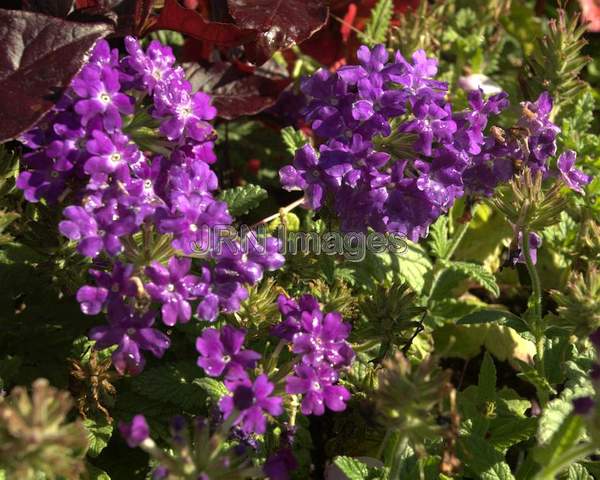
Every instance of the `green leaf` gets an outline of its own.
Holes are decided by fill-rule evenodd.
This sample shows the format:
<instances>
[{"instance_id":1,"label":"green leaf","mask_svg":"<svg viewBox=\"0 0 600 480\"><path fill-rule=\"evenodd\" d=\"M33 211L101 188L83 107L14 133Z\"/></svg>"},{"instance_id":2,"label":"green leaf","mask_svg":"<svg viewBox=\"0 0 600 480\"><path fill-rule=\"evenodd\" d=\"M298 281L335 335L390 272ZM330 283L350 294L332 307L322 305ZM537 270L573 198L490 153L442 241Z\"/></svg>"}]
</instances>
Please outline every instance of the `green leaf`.
<instances>
[{"instance_id":1,"label":"green leaf","mask_svg":"<svg viewBox=\"0 0 600 480\"><path fill-rule=\"evenodd\" d=\"M489 441L497 450L504 450L516 444L529 439L535 434L538 422L536 418L502 417L498 417L491 422L490 429Z\"/></svg>"},{"instance_id":2,"label":"green leaf","mask_svg":"<svg viewBox=\"0 0 600 480\"><path fill-rule=\"evenodd\" d=\"M364 33L359 34L361 40L370 46L385 42L392 17L394 9L393 0L379 0L375 7L371 10L371 16L366 26Z\"/></svg>"},{"instance_id":3,"label":"green leaf","mask_svg":"<svg viewBox=\"0 0 600 480\"><path fill-rule=\"evenodd\" d=\"M478 381L478 395L480 403L494 401L496 394L496 369L492 358L488 352L485 353L480 369Z\"/></svg>"},{"instance_id":4,"label":"green leaf","mask_svg":"<svg viewBox=\"0 0 600 480\"><path fill-rule=\"evenodd\" d=\"M84 421L84 425L88 432L88 437L89 445L87 454L92 457L97 457L107 445L113 433L113 425L109 423L103 418L98 421L88 418Z\"/></svg>"},{"instance_id":5,"label":"green leaf","mask_svg":"<svg viewBox=\"0 0 600 480\"><path fill-rule=\"evenodd\" d=\"M438 258L445 258L449 251L450 246L450 242L448 238L448 217L442 215L430 228L429 240L432 251Z\"/></svg>"},{"instance_id":6,"label":"green leaf","mask_svg":"<svg viewBox=\"0 0 600 480\"><path fill-rule=\"evenodd\" d=\"M184 410L196 410L200 409L204 406L206 397L202 388L194 381L196 375L201 373L194 364L189 364L186 362L180 362L173 365L165 365L144 370L141 374L132 379L133 390L143 396L151 399L173 404Z\"/></svg>"},{"instance_id":7,"label":"green leaf","mask_svg":"<svg viewBox=\"0 0 600 480\"><path fill-rule=\"evenodd\" d=\"M224 396L228 394L229 392L225 385L220 381L209 377L205 377L194 380L193 383L201 387L211 399L214 403L218 401Z\"/></svg>"},{"instance_id":8,"label":"green leaf","mask_svg":"<svg viewBox=\"0 0 600 480\"><path fill-rule=\"evenodd\" d=\"M548 403L540 418L537 437L539 442L542 444L548 443L555 435L570 415L572 413L573 407L572 403L561 398L557 398Z\"/></svg>"},{"instance_id":9,"label":"green leaf","mask_svg":"<svg viewBox=\"0 0 600 480\"><path fill-rule=\"evenodd\" d=\"M497 297L500 292L494 274L490 272L482 266L474 263L458 261L447 262L447 268L461 272L470 278L476 281L493 295Z\"/></svg>"},{"instance_id":10,"label":"green leaf","mask_svg":"<svg viewBox=\"0 0 600 480\"><path fill-rule=\"evenodd\" d=\"M577 463L570 466L566 476L566 480L593 480L594 478L587 470L585 467Z\"/></svg>"},{"instance_id":11,"label":"green leaf","mask_svg":"<svg viewBox=\"0 0 600 480\"><path fill-rule=\"evenodd\" d=\"M472 471L476 474L476 478L483 480L515 480L509 467L506 463L502 454L489 444L483 437L476 435L469 435L459 438L460 455L468 469Z\"/></svg>"},{"instance_id":12,"label":"green leaf","mask_svg":"<svg viewBox=\"0 0 600 480\"><path fill-rule=\"evenodd\" d=\"M228 205L230 214L235 217L243 215L258 205L262 201L267 198L267 191L258 185L249 184L225 190L224 190L218 195L219 200L226 202Z\"/></svg>"},{"instance_id":13,"label":"green leaf","mask_svg":"<svg viewBox=\"0 0 600 480\"><path fill-rule=\"evenodd\" d=\"M344 474L349 480L363 480L367 478L369 474L368 468L365 464L358 460L350 457L344 456L338 456L334 461L334 463Z\"/></svg>"},{"instance_id":14,"label":"green leaf","mask_svg":"<svg viewBox=\"0 0 600 480\"><path fill-rule=\"evenodd\" d=\"M86 468L88 476L89 480L111 480L110 476L103 470L100 469L94 466L87 462L86 467Z\"/></svg>"},{"instance_id":15,"label":"green leaf","mask_svg":"<svg viewBox=\"0 0 600 480\"><path fill-rule=\"evenodd\" d=\"M521 336L511 327L493 324L477 324L457 325L447 324L433 331L433 337L436 351L443 352L444 356L456 356L462 358L471 358L479 354L482 345L500 361L515 359L527 362L535 356L535 345Z\"/></svg>"},{"instance_id":16,"label":"green leaf","mask_svg":"<svg viewBox=\"0 0 600 480\"><path fill-rule=\"evenodd\" d=\"M527 363L524 362L520 365L523 371L517 374L518 377L523 379L535 386L538 392L545 392L547 395L557 393L552 386L545 377L542 377L537 369Z\"/></svg>"},{"instance_id":17,"label":"green leaf","mask_svg":"<svg viewBox=\"0 0 600 480\"><path fill-rule=\"evenodd\" d=\"M391 266L410 287L416 292L422 292L425 282L425 276L431 270L432 266L431 262L421 246L412 242L406 241L406 250L402 252L387 254L390 260Z\"/></svg>"},{"instance_id":18,"label":"green leaf","mask_svg":"<svg viewBox=\"0 0 600 480\"><path fill-rule=\"evenodd\" d=\"M296 151L309 142L307 138L302 131L294 129L293 127L289 126L281 129L281 135L282 139L286 146L287 151L293 156L295 155Z\"/></svg>"},{"instance_id":19,"label":"green leaf","mask_svg":"<svg viewBox=\"0 0 600 480\"><path fill-rule=\"evenodd\" d=\"M580 415L570 415L564 419L559 428L552 437L548 444L537 447L533 452L534 458L543 468L536 478L542 479L549 478L554 478L552 475L566 469L569 465L564 463L570 459L571 462L579 458L572 458L569 453L575 448L581 437L584 431L583 421Z\"/></svg>"}]
</instances>

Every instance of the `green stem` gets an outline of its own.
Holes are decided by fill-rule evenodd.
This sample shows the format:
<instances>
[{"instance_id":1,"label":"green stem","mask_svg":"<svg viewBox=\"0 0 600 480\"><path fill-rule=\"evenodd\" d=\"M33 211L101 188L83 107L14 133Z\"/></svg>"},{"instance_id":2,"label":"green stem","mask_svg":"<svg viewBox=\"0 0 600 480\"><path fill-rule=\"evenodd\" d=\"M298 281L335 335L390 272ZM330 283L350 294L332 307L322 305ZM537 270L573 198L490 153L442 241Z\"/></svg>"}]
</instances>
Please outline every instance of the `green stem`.
<instances>
[{"instance_id":1,"label":"green stem","mask_svg":"<svg viewBox=\"0 0 600 480\"><path fill-rule=\"evenodd\" d=\"M530 232L525 226L522 230L522 246L527 270L530 278L532 291L529 300L529 325L531 333L535 336L536 356L536 364L537 370L541 378L545 378L544 354L545 346L545 331L542 316L542 291L541 284L537 270L532 260L529 239ZM546 390L538 389L539 400L543 408L549 399Z\"/></svg>"}]
</instances>

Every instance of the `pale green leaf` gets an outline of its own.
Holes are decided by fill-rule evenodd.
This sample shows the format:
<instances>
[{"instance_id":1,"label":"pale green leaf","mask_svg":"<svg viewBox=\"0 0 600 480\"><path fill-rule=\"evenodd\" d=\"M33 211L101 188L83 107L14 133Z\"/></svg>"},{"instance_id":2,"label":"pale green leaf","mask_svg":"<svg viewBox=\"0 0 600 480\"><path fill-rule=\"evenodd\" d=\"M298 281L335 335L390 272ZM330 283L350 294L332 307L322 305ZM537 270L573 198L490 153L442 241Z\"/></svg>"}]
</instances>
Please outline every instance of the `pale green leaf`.
<instances>
[{"instance_id":1,"label":"pale green leaf","mask_svg":"<svg viewBox=\"0 0 600 480\"><path fill-rule=\"evenodd\" d=\"M94 457L98 456L107 445L113 433L113 425L109 423L103 418L97 421L88 417L84 422L84 426L88 432L88 440L89 444L87 452L89 456Z\"/></svg>"},{"instance_id":2,"label":"pale green leaf","mask_svg":"<svg viewBox=\"0 0 600 480\"><path fill-rule=\"evenodd\" d=\"M498 296L500 292L494 274L490 272L482 266L474 263L458 261L447 262L447 268L458 271L462 273L471 279L476 281L493 295Z\"/></svg>"},{"instance_id":3,"label":"pale green leaf","mask_svg":"<svg viewBox=\"0 0 600 480\"><path fill-rule=\"evenodd\" d=\"M290 126L281 129L281 135L282 139L286 146L287 151L293 156L295 155L296 151L309 142L307 138L302 131L298 130Z\"/></svg>"},{"instance_id":4,"label":"pale green leaf","mask_svg":"<svg viewBox=\"0 0 600 480\"><path fill-rule=\"evenodd\" d=\"M344 456L339 456L334 460L334 464L341 470L348 480L363 480L367 478L369 473L368 468L364 463L356 459L350 457Z\"/></svg>"},{"instance_id":5,"label":"pale green leaf","mask_svg":"<svg viewBox=\"0 0 600 480\"><path fill-rule=\"evenodd\" d=\"M218 199L227 203L231 215L235 217L243 215L257 206L262 201L267 198L267 191L258 185L248 184L246 185L224 190L219 194Z\"/></svg>"},{"instance_id":6,"label":"pale green leaf","mask_svg":"<svg viewBox=\"0 0 600 480\"><path fill-rule=\"evenodd\" d=\"M225 385L220 381L213 378L207 377L196 379L193 383L201 387L211 399L214 403L215 402L219 401L221 397L228 394L229 392Z\"/></svg>"}]
</instances>

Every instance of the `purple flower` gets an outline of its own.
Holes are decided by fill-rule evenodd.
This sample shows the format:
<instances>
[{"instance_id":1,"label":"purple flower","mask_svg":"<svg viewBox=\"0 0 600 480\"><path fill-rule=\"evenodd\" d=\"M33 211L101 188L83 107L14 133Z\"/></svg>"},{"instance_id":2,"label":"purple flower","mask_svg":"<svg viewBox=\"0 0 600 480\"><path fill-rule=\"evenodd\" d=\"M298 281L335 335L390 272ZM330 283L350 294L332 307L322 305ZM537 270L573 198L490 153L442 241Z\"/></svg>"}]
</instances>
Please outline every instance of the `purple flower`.
<instances>
[{"instance_id":1,"label":"purple flower","mask_svg":"<svg viewBox=\"0 0 600 480\"><path fill-rule=\"evenodd\" d=\"M325 361L332 366L349 365L354 357L345 340L350 332L350 325L343 322L341 315L337 312L327 313L324 317L320 311L315 310L311 312L304 311L301 316L302 331L294 335L292 342L293 352L302 355L304 363L308 365L317 365Z\"/></svg>"},{"instance_id":2,"label":"purple flower","mask_svg":"<svg viewBox=\"0 0 600 480\"><path fill-rule=\"evenodd\" d=\"M149 428L145 418L143 415L138 414L134 416L131 422L125 422L123 421L119 422L119 429L121 434L130 448L134 448L138 446L149 437Z\"/></svg>"},{"instance_id":3,"label":"purple flower","mask_svg":"<svg viewBox=\"0 0 600 480\"><path fill-rule=\"evenodd\" d=\"M191 265L191 259L187 258L178 259L173 257L169 260L167 268L157 262L153 262L151 266L146 269L146 273L152 282L146 284L145 288L152 298L162 303L162 322L171 327L179 321L185 323L190 320L192 312L190 304L188 301L194 297L193 293L200 279L193 275L188 275Z\"/></svg>"},{"instance_id":4,"label":"purple flower","mask_svg":"<svg viewBox=\"0 0 600 480\"><path fill-rule=\"evenodd\" d=\"M165 334L152 327L155 320L155 312L150 312L139 315L123 305L122 307L113 309L108 316L108 325L95 327L89 332L89 337L96 342L96 349L103 349L115 345L119 346L112 354L114 366L121 375L128 373L135 375L141 372L145 364L145 360L141 353L141 349L149 351L157 358L161 358L170 345L170 340Z\"/></svg>"},{"instance_id":5,"label":"purple flower","mask_svg":"<svg viewBox=\"0 0 600 480\"><path fill-rule=\"evenodd\" d=\"M587 415L595 406L595 401L590 397L580 397L582 398L577 398L572 401L573 406L575 414L580 415Z\"/></svg>"},{"instance_id":6,"label":"purple flower","mask_svg":"<svg viewBox=\"0 0 600 480\"><path fill-rule=\"evenodd\" d=\"M378 231L401 233L416 241L427 234L429 226L465 192L463 175L467 169L474 178L480 171L488 177L480 187L472 178L471 184L488 192L497 183L496 172L489 173L491 152L483 149L490 143L485 134L489 115L496 115L507 106L506 94L502 93L485 100L479 90L469 94L469 108L455 113L446 97L448 85L432 78L437 72L437 62L418 50L409 62L398 52L391 61L384 45L377 45L372 50L362 45L357 53L360 65L348 65L332 73L321 70L302 82L302 90L308 100L303 116L317 136L324 139L317 152L312 146L306 145L297 151L293 164L284 167L279 171L282 187L288 190L299 189L304 191L306 207L317 210L329 201L344 231L364 231L370 227ZM539 145L545 141L541 133L536 138ZM546 131L552 126L546 122L542 128ZM477 155L482 155L481 159L469 163ZM541 116L545 112L543 104L539 109Z\"/></svg>"},{"instance_id":7,"label":"purple flower","mask_svg":"<svg viewBox=\"0 0 600 480\"><path fill-rule=\"evenodd\" d=\"M182 67L176 67L171 49L155 41L144 51L134 37L127 37L125 42L128 55L120 60L118 49L111 50L106 40L97 42L84 66L51 111L36 126L20 137L26 148L17 184L28 201L65 202L59 229L62 234L76 243L79 254L97 259L91 273L95 281L78 289L77 296L83 312L90 315L107 312L108 325L93 329L90 334L100 348L117 345L113 358L116 369L122 373L139 373L144 365L143 349L160 357L169 345L169 338L153 327L155 313L148 310L147 294L161 305L162 321L169 326L190 320L193 306L200 318L212 321L222 312L235 312L249 295L245 284L259 282L265 270L279 269L284 261L278 240L271 238L250 244L245 253L222 253L210 228L232 224L226 203L216 200L214 193L218 188L218 180L210 165L217 161L214 151L215 131L208 121L217 115L209 96L201 92L193 93ZM190 274L191 259L177 259L174 250L197 254L198 276ZM241 383L248 376L234 371L233 365L226 370ZM138 135L140 126L156 130L157 135ZM252 351L241 351L234 354L239 360ZM122 132L123 116L127 116L126 130Z\"/></svg>"},{"instance_id":8,"label":"purple flower","mask_svg":"<svg viewBox=\"0 0 600 480\"><path fill-rule=\"evenodd\" d=\"M145 53L138 42L134 37L128 36L125 39L125 47L129 55L123 62L128 68L128 73L133 75L138 86L152 93L157 83L165 80L171 75L175 58L171 48L163 45L154 39L148 46Z\"/></svg>"},{"instance_id":9,"label":"purple flower","mask_svg":"<svg viewBox=\"0 0 600 480\"><path fill-rule=\"evenodd\" d=\"M325 410L325 406L333 411L343 411L346 407L345 402L350 399L350 394L344 387L334 384L337 380L337 375L333 369L324 365L320 365L316 367L305 365L297 365L294 370L294 375L291 375L286 378L286 392L290 394L302 394L301 412L306 415L322 415Z\"/></svg>"},{"instance_id":10,"label":"purple flower","mask_svg":"<svg viewBox=\"0 0 600 480\"><path fill-rule=\"evenodd\" d=\"M291 477L289 473L298 468L298 463L289 447L278 450L278 451L267 459L263 467L263 471L267 477L272 480L289 480Z\"/></svg>"},{"instance_id":11,"label":"purple flower","mask_svg":"<svg viewBox=\"0 0 600 480\"><path fill-rule=\"evenodd\" d=\"M255 379L253 383L249 380L234 386L233 395L222 398L219 404L220 408L226 420L234 410L240 413L234 423L240 426L245 433L250 433L263 434L266 430L266 421L265 414L267 413L273 416L278 416L283 412L282 401L280 397L271 396L275 386L269 381L267 375L261 374Z\"/></svg>"},{"instance_id":12,"label":"purple flower","mask_svg":"<svg viewBox=\"0 0 600 480\"><path fill-rule=\"evenodd\" d=\"M93 176L99 174L109 174L138 160L140 153L135 145L124 135L120 133L115 133L109 136L98 130L92 131L92 139L88 141L86 147L91 156L85 163L84 168L85 172Z\"/></svg>"},{"instance_id":13,"label":"purple flower","mask_svg":"<svg viewBox=\"0 0 600 480\"><path fill-rule=\"evenodd\" d=\"M561 176L564 181L569 188L580 193L583 193L583 186L588 184L590 180L590 177L580 170L575 168L576 154L574 151L568 150L559 156L557 163L557 166Z\"/></svg>"},{"instance_id":14,"label":"purple flower","mask_svg":"<svg viewBox=\"0 0 600 480\"><path fill-rule=\"evenodd\" d=\"M222 253L217 255L217 263L215 269L215 279L222 282L235 281L252 284L256 283L262 279L264 270L275 270L281 267L286 259L279 253L280 243L278 239L271 237L267 237L259 240L253 233L250 233L243 239L241 244L233 243L227 243L222 246Z\"/></svg>"},{"instance_id":15,"label":"purple flower","mask_svg":"<svg viewBox=\"0 0 600 480\"><path fill-rule=\"evenodd\" d=\"M212 128L204 120L212 120L216 115L216 109L211 105L209 96L201 91L191 95L189 84L182 84L178 81L171 81L157 84L154 96L156 105L154 116L161 119L160 132L170 140L178 140L186 136L198 141L205 141L208 133L212 132Z\"/></svg>"},{"instance_id":16,"label":"purple flower","mask_svg":"<svg viewBox=\"0 0 600 480\"><path fill-rule=\"evenodd\" d=\"M99 313L107 302L117 304L119 303L123 295L129 297L134 297L137 293L137 286L131 278L133 271L133 265L124 265L118 262L114 265L112 275L92 268L89 272L94 279L97 286L85 285L78 290L76 297L81 306L82 312L88 315L95 315Z\"/></svg>"},{"instance_id":17,"label":"purple flower","mask_svg":"<svg viewBox=\"0 0 600 480\"><path fill-rule=\"evenodd\" d=\"M105 128L110 131L120 128L122 123L121 114L129 115L133 113L134 105L133 99L120 91L119 72L115 69L105 65L87 64L73 81L71 86L74 92L80 99L75 102L74 109L82 118L84 125L97 116L101 116Z\"/></svg>"},{"instance_id":18,"label":"purple flower","mask_svg":"<svg viewBox=\"0 0 600 480\"><path fill-rule=\"evenodd\" d=\"M529 251L531 260L533 264L537 264L537 250L542 244L542 237L534 232L530 232L529 237ZM518 249L517 254L519 255L515 255L513 261L513 265L516 265L516 263L524 263L526 262L524 249L523 246L522 232L518 232Z\"/></svg>"},{"instance_id":19,"label":"purple flower","mask_svg":"<svg viewBox=\"0 0 600 480\"><path fill-rule=\"evenodd\" d=\"M201 336L196 339L196 349L200 354L197 363L209 376L218 377L223 373L231 369L246 369L253 368L260 356L257 352L243 348L245 333L226 324L220 331L213 328L208 328L204 330Z\"/></svg>"}]
</instances>

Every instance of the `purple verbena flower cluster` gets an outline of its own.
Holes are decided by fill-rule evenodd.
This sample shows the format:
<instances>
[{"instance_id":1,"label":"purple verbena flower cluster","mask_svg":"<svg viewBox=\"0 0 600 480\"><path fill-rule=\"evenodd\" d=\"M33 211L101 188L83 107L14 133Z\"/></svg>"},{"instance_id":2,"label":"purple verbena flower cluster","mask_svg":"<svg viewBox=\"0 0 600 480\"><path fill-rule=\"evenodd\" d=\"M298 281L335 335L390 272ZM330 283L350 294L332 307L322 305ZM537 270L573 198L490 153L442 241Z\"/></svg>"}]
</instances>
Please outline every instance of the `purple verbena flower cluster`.
<instances>
[{"instance_id":1,"label":"purple verbena flower cluster","mask_svg":"<svg viewBox=\"0 0 600 480\"><path fill-rule=\"evenodd\" d=\"M300 357L294 368L293 373L286 378L286 392L290 394L302 394L301 412L306 415L322 415L326 407L334 411L343 411L346 407L346 401L350 398L350 394L346 388L338 384L340 370L353 362L354 352L346 340L350 332L350 325L343 322L341 315L337 312L323 313L317 300L310 295L303 295L296 301L280 294L278 304L283 320L271 330L274 335L291 343L292 352Z\"/></svg>"},{"instance_id":2,"label":"purple verbena flower cluster","mask_svg":"<svg viewBox=\"0 0 600 480\"><path fill-rule=\"evenodd\" d=\"M243 348L246 333L226 324L220 331L213 328L204 329L203 335L196 340L196 347L200 355L197 363L209 376L216 377L224 376L225 384L233 395L222 397L219 406L226 420L232 415L236 415L235 425L239 425L242 431L247 434L254 433L261 434L266 431L266 413L275 416L279 415L283 412L282 401L281 397L271 395L275 387L269 380L266 374L262 374L252 380L248 373L248 369L253 369L261 355L251 350Z\"/></svg>"},{"instance_id":3,"label":"purple verbena flower cluster","mask_svg":"<svg viewBox=\"0 0 600 480\"><path fill-rule=\"evenodd\" d=\"M64 236L76 243L78 252L112 267L89 271L95 282L80 289L77 295L83 312L92 316L105 310L109 325L93 329L90 335L100 348L118 344L114 355L115 365L120 373L138 373L145 365L141 349L160 357L169 346L169 338L153 327L156 311L153 305L159 306L163 323L168 326L188 322L194 313L202 320L214 321L219 313L236 311L248 295L245 285L260 282L264 271L278 269L285 262L276 239L250 239L249 253L244 253L240 241L232 241L226 249L217 248L218 237L213 228L231 225L232 220L225 203L216 200L213 194L218 187L217 178L210 166L216 159L213 149L215 133L209 122L217 114L207 94L193 91L182 68L174 66L175 60L171 49L153 40L144 52L136 39L129 37L124 40L128 55L123 58L102 39L96 44L86 64L56 106L39 125L24 135L22 141L32 150L24 155L24 167L16 183L30 202L66 203L59 229ZM202 258L193 262L188 256L200 250Z\"/></svg>"},{"instance_id":4,"label":"purple verbena flower cluster","mask_svg":"<svg viewBox=\"0 0 600 480\"><path fill-rule=\"evenodd\" d=\"M318 210L329 198L343 229L361 231L368 227L384 232L397 232L415 240L426 235L430 224L453 204L464 192L463 174L473 156L480 154L486 140L484 134L489 115L496 115L508 105L507 95L502 93L485 100L480 90L469 94L469 109L455 113L446 98L448 85L433 78L437 72L437 61L427 57L423 50L415 53L409 63L398 51L391 62L385 46L379 45L370 50L365 46L360 47L357 54L360 65L343 67L333 73L321 69L302 83L302 90L310 99L303 113L317 137L325 139L318 152L308 144L297 152L293 164L280 169L280 179L285 189L304 189L307 207Z\"/></svg>"},{"instance_id":5,"label":"purple verbena flower cluster","mask_svg":"<svg viewBox=\"0 0 600 480\"><path fill-rule=\"evenodd\" d=\"M421 50L416 52L409 63L398 51L392 60L383 44L370 49L362 45L357 52L359 65L345 66L334 72L320 70L302 82L302 91L309 100L302 112L318 140L323 140L317 150L308 144L297 150L293 163L280 169L280 180L286 190L304 190L306 207L317 210L327 203L340 220L341 228L346 231L362 231L369 227L377 231L403 234L414 241L427 235L428 227L463 194L491 195L498 184L509 180L518 170L518 165L527 165L533 172L549 173L548 159L557 153L556 137L560 130L551 120L552 100L546 91L534 102L522 102L522 114L516 125L506 132L498 127L487 128L489 117L500 114L509 104L508 95L502 92L485 99L481 88L468 92L468 109L456 111L447 99L448 85L433 78L437 72L437 63ZM558 166L566 184L577 191L587 182L585 174L573 168L574 158L569 154Z\"/></svg>"}]
</instances>

